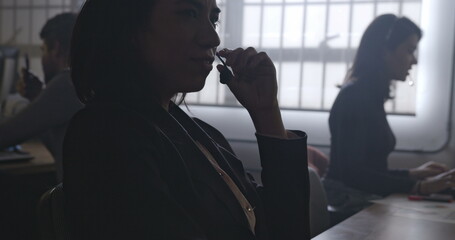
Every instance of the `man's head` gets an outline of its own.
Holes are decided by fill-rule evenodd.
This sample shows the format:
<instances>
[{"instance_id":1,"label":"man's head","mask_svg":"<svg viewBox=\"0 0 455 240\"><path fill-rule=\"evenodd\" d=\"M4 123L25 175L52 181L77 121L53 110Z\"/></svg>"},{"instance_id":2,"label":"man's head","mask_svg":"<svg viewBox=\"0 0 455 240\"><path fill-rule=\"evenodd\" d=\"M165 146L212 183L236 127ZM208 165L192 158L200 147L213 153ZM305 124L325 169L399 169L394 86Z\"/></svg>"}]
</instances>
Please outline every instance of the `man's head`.
<instances>
[{"instance_id":1,"label":"man's head","mask_svg":"<svg viewBox=\"0 0 455 240\"><path fill-rule=\"evenodd\" d=\"M78 15L71 13L62 13L48 20L45 24L40 33L40 37L42 40L42 64L45 80L46 84L59 72L68 67L68 59L70 47L70 41L74 24Z\"/></svg>"}]
</instances>

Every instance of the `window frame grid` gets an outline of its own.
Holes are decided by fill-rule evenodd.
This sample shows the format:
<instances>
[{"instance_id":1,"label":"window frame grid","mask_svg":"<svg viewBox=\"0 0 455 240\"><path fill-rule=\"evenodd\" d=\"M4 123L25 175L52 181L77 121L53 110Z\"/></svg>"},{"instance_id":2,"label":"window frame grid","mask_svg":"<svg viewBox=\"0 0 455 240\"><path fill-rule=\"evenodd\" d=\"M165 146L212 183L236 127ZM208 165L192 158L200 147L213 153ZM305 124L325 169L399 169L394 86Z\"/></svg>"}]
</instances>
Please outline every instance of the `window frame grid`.
<instances>
[{"instance_id":1,"label":"window frame grid","mask_svg":"<svg viewBox=\"0 0 455 240\"><path fill-rule=\"evenodd\" d=\"M227 1L224 3L226 8L227 19L243 17L243 11L246 6L256 6L260 7L260 22L257 48L261 51L266 51L273 61L277 63L278 77L278 84L280 85L283 73L281 70L284 62L299 62L300 67L299 70L298 102L296 107L281 107L287 110L326 112L330 111L330 107L325 107L326 103L326 94L327 79L326 75L328 63L345 63L348 70L354 58L357 49L352 47L353 11L355 5L360 4L372 4L373 8L372 17L378 16L378 5L382 3L394 3L398 4L398 10L397 15L402 16L403 3L422 3L422 0L357 0L333 1L331 0L312 2L308 0L302 0L302 2L285 2L285 0L279 2L267 3L263 0L252 3L247 3L242 0L237 1ZM330 8L335 5L345 5L348 4L349 10L347 45L345 48L334 47L329 49L325 48L310 48L305 46L305 37L302 37L302 47L290 48L283 48L284 22L286 7L294 5L303 7L303 18L302 34L306 32L307 23L306 19L308 6L313 5L325 5L325 14L324 37L327 42L328 36L330 14ZM322 63L322 71L321 94L319 108L313 108L303 107L302 102L302 93L305 79L303 79L305 69L304 62L316 61ZM264 34L263 29L264 9L269 6L281 6L281 22L279 47L275 48L264 48L262 42ZM232 38L224 39L225 45L235 47L242 45L243 33L243 19L241 24L236 25L237 30L233 32L230 31L234 28L226 26L225 30L227 35L236 36L236 41ZM215 104L200 103L200 93L197 93L198 97L196 102L188 102L192 105L228 107L239 107L239 104L228 90L225 95L225 102L221 105L217 95ZM415 115L415 109L411 112L403 112L397 111L397 104L395 99L391 99L391 109L387 112L394 115ZM217 83L217 93L218 95L220 83ZM229 9L235 9L235 11L229 11ZM229 25L228 20L224 24ZM277 97L280 98L280 90Z\"/></svg>"}]
</instances>

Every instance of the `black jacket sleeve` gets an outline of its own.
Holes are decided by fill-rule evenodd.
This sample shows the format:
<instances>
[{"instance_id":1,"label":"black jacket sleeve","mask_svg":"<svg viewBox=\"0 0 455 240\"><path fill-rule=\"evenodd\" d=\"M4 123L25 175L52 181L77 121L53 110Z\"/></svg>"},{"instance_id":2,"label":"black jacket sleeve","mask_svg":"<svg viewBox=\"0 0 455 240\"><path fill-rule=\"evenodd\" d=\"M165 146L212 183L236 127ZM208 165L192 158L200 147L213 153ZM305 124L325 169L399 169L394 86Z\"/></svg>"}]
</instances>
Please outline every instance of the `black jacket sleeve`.
<instances>
[{"instance_id":1,"label":"black jacket sleeve","mask_svg":"<svg viewBox=\"0 0 455 240\"><path fill-rule=\"evenodd\" d=\"M310 239L309 208L309 182L307 156L306 134L302 132L294 131L300 138L286 140L256 135L258 141L262 170L261 176L264 187L260 189L266 214L267 224L273 239Z\"/></svg>"}]
</instances>

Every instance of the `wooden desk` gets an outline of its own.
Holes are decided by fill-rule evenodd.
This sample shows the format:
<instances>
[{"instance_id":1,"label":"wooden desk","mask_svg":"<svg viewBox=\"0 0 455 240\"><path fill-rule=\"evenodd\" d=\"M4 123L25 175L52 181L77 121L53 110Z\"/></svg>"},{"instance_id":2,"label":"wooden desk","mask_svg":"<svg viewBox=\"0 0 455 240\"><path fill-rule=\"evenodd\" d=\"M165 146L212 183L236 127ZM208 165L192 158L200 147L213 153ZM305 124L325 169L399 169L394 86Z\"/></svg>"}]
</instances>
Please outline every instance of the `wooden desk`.
<instances>
[{"instance_id":1,"label":"wooden desk","mask_svg":"<svg viewBox=\"0 0 455 240\"><path fill-rule=\"evenodd\" d=\"M372 206L358 213L339 224L317 236L312 240L451 240L455 239L455 223L425 219L424 213L417 210L412 213L412 217L400 214L404 209L398 206L381 204L376 203ZM422 211L428 204L428 202L419 202L422 206ZM448 211L455 209L446 209Z\"/></svg>"},{"instance_id":2,"label":"wooden desk","mask_svg":"<svg viewBox=\"0 0 455 240\"><path fill-rule=\"evenodd\" d=\"M48 172L55 171L55 165L54 160L51 154L41 142L37 141L29 141L21 144L23 150L29 152L34 158L30 160L21 161L5 162L0 163L0 171L13 174L30 174L43 173Z\"/></svg>"}]
</instances>

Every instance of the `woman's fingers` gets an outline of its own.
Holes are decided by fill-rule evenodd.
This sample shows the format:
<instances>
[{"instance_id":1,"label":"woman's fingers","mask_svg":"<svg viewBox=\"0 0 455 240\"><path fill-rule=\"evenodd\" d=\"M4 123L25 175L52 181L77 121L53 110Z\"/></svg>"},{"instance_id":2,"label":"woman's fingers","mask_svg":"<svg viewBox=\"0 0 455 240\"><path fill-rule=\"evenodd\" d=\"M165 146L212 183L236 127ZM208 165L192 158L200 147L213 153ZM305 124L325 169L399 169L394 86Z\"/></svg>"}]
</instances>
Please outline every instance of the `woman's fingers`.
<instances>
[{"instance_id":1,"label":"woman's fingers","mask_svg":"<svg viewBox=\"0 0 455 240\"><path fill-rule=\"evenodd\" d=\"M239 56L237 57L235 62L233 63L232 68L235 69L240 75L247 67L249 62L256 57L257 53L257 52L254 48L250 47L245 50L239 53Z\"/></svg>"},{"instance_id":2,"label":"woman's fingers","mask_svg":"<svg viewBox=\"0 0 455 240\"><path fill-rule=\"evenodd\" d=\"M225 57L226 59L226 64L231 67L233 71L235 76L240 75L242 74L249 65L249 62L256 57L257 53L257 52L254 48L250 47L246 49L239 48L232 50L224 49L219 52L221 56Z\"/></svg>"}]
</instances>

